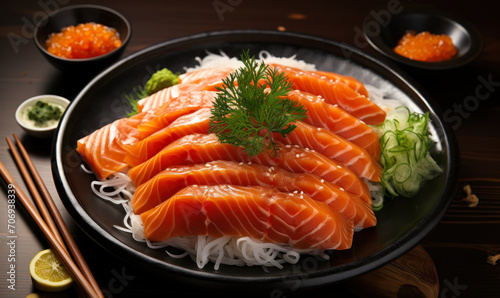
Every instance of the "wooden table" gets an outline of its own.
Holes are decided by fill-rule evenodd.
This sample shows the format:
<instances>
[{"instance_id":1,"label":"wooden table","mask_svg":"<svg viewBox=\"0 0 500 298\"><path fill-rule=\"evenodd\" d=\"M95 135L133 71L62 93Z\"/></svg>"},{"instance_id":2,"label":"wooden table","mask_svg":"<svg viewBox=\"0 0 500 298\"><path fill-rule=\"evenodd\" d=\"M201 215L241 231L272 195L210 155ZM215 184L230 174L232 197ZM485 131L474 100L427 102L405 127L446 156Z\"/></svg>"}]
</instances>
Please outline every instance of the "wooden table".
<instances>
[{"instance_id":1,"label":"wooden table","mask_svg":"<svg viewBox=\"0 0 500 298\"><path fill-rule=\"evenodd\" d=\"M460 185L447 213L434 231L427 236L421 244L434 260L439 277L440 297L500 297L500 262L495 266L486 262L488 256L500 253L500 107L497 102L500 98L500 41L498 15L500 4L496 1L478 1L467 5L454 1L364 1L233 1L226 0L200 1L190 0L173 2L156 0L134 1L103 0L98 3L118 10L129 19L133 28L133 35L125 54L129 54L153 44L177 37L214 30L247 28L289 31L316 35L356 46L383 60L359 35L363 21L368 15L388 9L388 5L400 5L403 9L412 6L432 6L437 9L460 15L474 24L483 33L484 49L480 57L470 65L441 77L428 78L415 75L415 79L439 104L446 122L454 128L460 148ZM87 82L72 74L63 74L51 66L38 52L31 38L34 23L42 16L58 7L82 3L82 1L52 0L33 1L19 0L0 3L1 40L0 47L0 137L11 137L13 132L19 135L33 159L52 195L57 198L50 167L51 141L35 139L26 135L15 122L14 111L25 98L41 94L56 94L72 99ZM166 295L197 294L200 289L153 277L129 263L125 263L97 245L76 226L58 198L57 204L97 279L107 297L130 297L161 293ZM14 249L9 248L7 234L7 188L3 185L0 196L0 297L24 297L34 291L28 271L28 263L36 253L48 246L22 206L16 209L15 233L17 237ZM0 158L18 181L22 181L5 142L0 142ZM307 292L311 296L326 291L349 297L354 296L341 284ZM478 207L469 207L462 201L465 195L461 188L468 184L479 199ZM8 289L9 253L15 258L15 291ZM484 79L491 82L484 99L473 104L470 97L476 95ZM69 291L53 297L71 297L75 292ZM303 293L290 293L289 297L305 295ZM13 33L19 38L9 39Z\"/></svg>"}]
</instances>

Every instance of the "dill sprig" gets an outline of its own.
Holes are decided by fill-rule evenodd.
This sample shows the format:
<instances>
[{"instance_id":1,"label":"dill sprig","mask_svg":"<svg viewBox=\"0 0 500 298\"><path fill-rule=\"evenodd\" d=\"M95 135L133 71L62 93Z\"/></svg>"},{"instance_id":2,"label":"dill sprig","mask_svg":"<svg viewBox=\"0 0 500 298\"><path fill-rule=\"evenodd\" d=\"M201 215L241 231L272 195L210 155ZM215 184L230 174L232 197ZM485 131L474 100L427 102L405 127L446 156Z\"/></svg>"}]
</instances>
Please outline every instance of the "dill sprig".
<instances>
[{"instance_id":1,"label":"dill sprig","mask_svg":"<svg viewBox=\"0 0 500 298\"><path fill-rule=\"evenodd\" d=\"M270 67L263 62L259 64L255 61L255 57L249 57L248 51L244 51L241 57L244 66L238 69L223 80L223 84L214 102L209 124L209 132L216 134L221 142L243 147L245 152L250 156L254 156L266 150L273 156L278 156L278 148L273 138L273 133L278 133L285 137L296 127L293 122L301 120L306 117L307 110L301 105L290 99L286 98L288 92L292 90L292 84L284 74L276 69Z\"/></svg>"},{"instance_id":2,"label":"dill sprig","mask_svg":"<svg viewBox=\"0 0 500 298\"><path fill-rule=\"evenodd\" d=\"M149 96L144 87L140 86L136 86L138 87L134 87L132 92L128 94L123 94L124 97L128 102L130 104L131 110L127 115L127 117L131 117L137 114L138 112L138 101Z\"/></svg>"}]
</instances>

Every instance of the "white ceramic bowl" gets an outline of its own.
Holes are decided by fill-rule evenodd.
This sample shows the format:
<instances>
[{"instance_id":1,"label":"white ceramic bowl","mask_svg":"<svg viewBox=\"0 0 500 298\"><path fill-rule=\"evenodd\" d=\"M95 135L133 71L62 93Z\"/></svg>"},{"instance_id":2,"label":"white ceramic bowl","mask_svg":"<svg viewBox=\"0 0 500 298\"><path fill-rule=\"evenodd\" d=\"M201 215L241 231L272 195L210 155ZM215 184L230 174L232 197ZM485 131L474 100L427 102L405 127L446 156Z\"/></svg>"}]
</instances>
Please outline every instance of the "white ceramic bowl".
<instances>
[{"instance_id":1,"label":"white ceramic bowl","mask_svg":"<svg viewBox=\"0 0 500 298\"><path fill-rule=\"evenodd\" d=\"M70 101L65 98L60 96L47 94L48 95L40 95L32 97L26 100L18 107L16 111L15 116L17 122L29 135L40 138L49 138L53 136L56 129L58 125L58 122L50 126L44 127L36 127L25 121L22 116L26 111L30 107L34 105L38 101L44 101L50 103L61 105L63 107L63 111L66 109L70 102Z\"/></svg>"}]
</instances>

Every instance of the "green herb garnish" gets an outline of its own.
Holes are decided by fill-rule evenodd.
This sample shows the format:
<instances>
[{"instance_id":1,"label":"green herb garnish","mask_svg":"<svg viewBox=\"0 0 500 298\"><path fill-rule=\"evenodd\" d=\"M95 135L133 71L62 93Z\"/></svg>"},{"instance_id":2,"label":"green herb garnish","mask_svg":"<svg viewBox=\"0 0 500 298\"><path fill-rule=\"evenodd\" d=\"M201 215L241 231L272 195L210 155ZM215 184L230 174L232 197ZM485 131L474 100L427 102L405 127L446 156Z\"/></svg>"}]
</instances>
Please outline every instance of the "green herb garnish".
<instances>
[{"instance_id":1,"label":"green herb garnish","mask_svg":"<svg viewBox=\"0 0 500 298\"><path fill-rule=\"evenodd\" d=\"M131 107L131 111L127 114L127 118L137 114L138 112L138 101L149 96L144 87L140 86L133 88L133 92L129 94L124 94L125 99L127 100Z\"/></svg>"},{"instance_id":2,"label":"green herb garnish","mask_svg":"<svg viewBox=\"0 0 500 298\"><path fill-rule=\"evenodd\" d=\"M279 133L285 138L296 126L291 123L305 118L307 111L303 106L285 97L291 89L292 84L284 74L262 62L258 64L254 57L250 58L247 50L240 56L244 66L238 69L223 80L223 87L218 89L219 93L215 100L209 123L209 132L216 134L221 142L243 147L245 152L250 156L256 155L267 149L273 157L278 155L278 148L272 137L273 133Z\"/></svg>"}]
</instances>

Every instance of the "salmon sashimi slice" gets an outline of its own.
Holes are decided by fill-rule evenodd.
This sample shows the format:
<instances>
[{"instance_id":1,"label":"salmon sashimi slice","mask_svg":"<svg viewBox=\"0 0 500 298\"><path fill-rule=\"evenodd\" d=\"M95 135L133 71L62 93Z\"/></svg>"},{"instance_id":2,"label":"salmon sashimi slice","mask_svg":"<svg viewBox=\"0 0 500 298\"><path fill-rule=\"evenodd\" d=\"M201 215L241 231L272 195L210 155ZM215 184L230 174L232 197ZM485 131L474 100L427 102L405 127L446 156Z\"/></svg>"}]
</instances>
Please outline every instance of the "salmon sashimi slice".
<instances>
[{"instance_id":1,"label":"salmon sashimi slice","mask_svg":"<svg viewBox=\"0 0 500 298\"><path fill-rule=\"evenodd\" d=\"M380 180L382 168L380 164L376 161L362 148L342 138L328 130L312 126L303 122L298 121L293 124L297 126L290 134L285 137L278 133L273 133L273 138L283 143L291 145L297 145L317 151L326 156L347 166L355 173L361 177L377 182L381 181Z\"/></svg>"},{"instance_id":2,"label":"salmon sashimi slice","mask_svg":"<svg viewBox=\"0 0 500 298\"><path fill-rule=\"evenodd\" d=\"M371 227L376 225L376 219L370 205L351 195L341 188L314 175L293 173L280 168L268 167L261 165L219 160L203 164L195 164L184 166L171 167L164 170L147 182L138 187L132 199L131 203L135 213L140 214L158 205L169 198L184 187L191 185L212 185L227 184L245 186L262 186L274 188L280 191L303 193L315 200L325 203L343 214L347 219L352 220L356 229Z\"/></svg>"},{"instance_id":3,"label":"salmon sashimi slice","mask_svg":"<svg viewBox=\"0 0 500 298\"><path fill-rule=\"evenodd\" d=\"M138 101L137 103L138 111L141 112L145 112L156 109L162 106L173 98L178 97L187 92L204 90L205 86L202 84L178 84L162 89L151 95Z\"/></svg>"},{"instance_id":4,"label":"salmon sashimi slice","mask_svg":"<svg viewBox=\"0 0 500 298\"><path fill-rule=\"evenodd\" d=\"M351 76L341 75L337 73L325 71L315 71L315 73L330 80L334 83L339 82L341 82L347 85L355 91L364 96L368 98L369 98L369 94L364 84L357 79Z\"/></svg>"},{"instance_id":5,"label":"salmon sashimi slice","mask_svg":"<svg viewBox=\"0 0 500 298\"><path fill-rule=\"evenodd\" d=\"M102 180L117 172L123 171L128 168L128 164L123 161L126 154L125 147L139 142L139 135L137 130L137 126L142 119L142 115L136 115L135 117L119 119L109 124L78 140L76 150L80 155L84 161L94 173L98 179Z\"/></svg>"},{"instance_id":6,"label":"salmon sashimi slice","mask_svg":"<svg viewBox=\"0 0 500 298\"><path fill-rule=\"evenodd\" d=\"M280 192L266 187L246 187L229 185L203 186L188 186L160 205L146 212L141 215L146 238L152 241L161 241L174 237L193 235L249 237L268 243L285 244L297 249L333 249L342 250L351 248L353 236L353 223L345 218L335 210L327 205L316 201L304 195Z\"/></svg>"},{"instance_id":7,"label":"salmon sashimi slice","mask_svg":"<svg viewBox=\"0 0 500 298\"><path fill-rule=\"evenodd\" d=\"M171 143L150 159L143 163L130 169L128 173L136 187L147 181L164 169L172 166L211 162L217 160L237 161L246 163L250 162L267 166L279 167L295 173L308 173L316 175L329 182L337 185L353 195L359 197L370 205L372 201L367 184L348 168L315 151L297 146L278 144L279 155L275 157L266 152L250 157L244 152L242 147L229 144L221 143L215 134L191 134L183 137Z\"/></svg>"},{"instance_id":8,"label":"salmon sashimi slice","mask_svg":"<svg viewBox=\"0 0 500 298\"><path fill-rule=\"evenodd\" d=\"M208 82L214 82L221 81L229 75L235 69L228 67L223 67L219 68L204 68L185 73L179 76L179 84L206 84L208 80Z\"/></svg>"},{"instance_id":9,"label":"salmon sashimi slice","mask_svg":"<svg viewBox=\"0 0 500 298\"><path fill-rule=\"evenodd\" d=\"M327 71L313 70L315 71L308 71L308 72L320 77L322 79L328 80L334 83L340 82L345 84L360 94L366 97L369 97L369 94L364 84L356 78L352 76L342 75L338 73ZM268 63L269 66L281 69L289 66L276 63ZM303 71L296 68L290 67L292 69L298 71Z\"/></svg>"},{"instance_id":10,"label":"salmon sashimi slice","mask_svg":"<svg viewBox=\"0 0 500 298\"><path fill-rule=\"evenodd\" d=\"M211 112L210 108L202 108L192 113L180 117L175 120L169 125L153 134L141 140L132 146L127 148L127 153L125 157L125 162L131 166L136 166L152 157L173 141L183 136L195 133L207 133Z\"/></svg>"},{"instance_id":11,"label":"salmon sashimi slice","mask_svg":"<svg viewBox=\"0 0 500 298\"><path fill-rule=\"evenodd\" d=\"M320 75L310 71L304 71L291 67L272 65L286 75L292 83L292 88L324 97L326 102L330 104L336 104L341 108L355 117L369 125L376 125L384 123L386 112L376 104L364 96L354 90L343 82L334 82Z\"/></svg>"},{"instance_id":12,"label":"salmon sashimi slice","mask_svg":"<svg viewBox=\"0 0 500 298\"><path fill-rule=\"evenodd\" d=\"M214 99L217 95L217 93L213 91L188 91L180 94L178 97L172 98L160 107L150 111L146 119L143 120L138 126L138 128L141 138L145 138L165 127L181 116L191 113L200 109L201 108L212 108Z\"/></svg>"},{"instance_id":13,"label":"salmon sashimi slice","mask_svg":"<svg viewBox=\"0 0 500 298\"><path fill-rule=\"evenodd\" d=\"M350 114L341 109L337 106L326 103L323 98L303 91L293 90L288 93L287 97L292 100L296 101L307 109L307 117L303 121L314 126L325 128L361 147L365 149L374 159L378 161L380 156L380 144L379 139L375 131L370 127Z\"/></svg>"}]
</instances>

